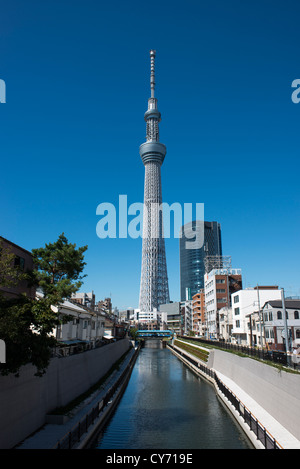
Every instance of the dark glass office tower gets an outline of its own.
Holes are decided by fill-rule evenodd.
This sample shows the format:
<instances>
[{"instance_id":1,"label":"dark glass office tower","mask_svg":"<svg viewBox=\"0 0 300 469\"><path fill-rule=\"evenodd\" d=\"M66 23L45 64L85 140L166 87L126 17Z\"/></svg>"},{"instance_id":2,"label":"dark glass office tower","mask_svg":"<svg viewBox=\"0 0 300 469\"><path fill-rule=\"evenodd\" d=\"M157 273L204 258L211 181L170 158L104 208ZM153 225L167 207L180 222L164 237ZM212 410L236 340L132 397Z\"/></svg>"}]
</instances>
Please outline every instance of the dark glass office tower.
<instances>
[{"instance_id":1,"label":"dark glass office tower","mask_svg":"<svg viewBox=\"0 0 300 469\"><path fill-rule=\"evenodd\" d=\"M204 288L204 280L205 268L204 261L206 256L213 256L222 255L221 232L220 224L217 222L204 222L204 241L202 246L194 249L186 249L186 242L192 241L191 235L196 229L196 221L187 224L182 227L182 235L180 239L180 291L181 301L186 301L186 289L190 289L190 293L191 297L197 293L198 293L201 288Z\"/></svg>"}]
</instances>

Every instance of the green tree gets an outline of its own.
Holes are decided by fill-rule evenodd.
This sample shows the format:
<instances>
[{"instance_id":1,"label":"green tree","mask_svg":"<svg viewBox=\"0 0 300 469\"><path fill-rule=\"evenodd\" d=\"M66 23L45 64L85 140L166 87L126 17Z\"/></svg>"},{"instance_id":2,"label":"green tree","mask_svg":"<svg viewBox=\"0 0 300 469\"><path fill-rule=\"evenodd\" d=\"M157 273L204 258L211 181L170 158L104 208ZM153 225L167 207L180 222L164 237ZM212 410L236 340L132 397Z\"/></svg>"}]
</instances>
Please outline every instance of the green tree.
<instances>
[{"instance_id":1,"label":"green tree","mask_svg":"<svg viewBox=\"0 0 300 469\"><path fill-rule=\"evenodd\" d=\"M49 363L51 356L51 348L55 345L56 341L54 337L49 335L56 323L55 318L50 315L48 310L42 315L42 304L37 305L37 301L29 298L21 294L19 298L4 300L2 299L0 303L0 338L5 341L6 347L6 363L1 365L1 374L6 375L13 373L18 377L21 366L31 362L36 368L36 375L41 376L45 371Z\"/></svg>"},{"instance_id":2,"label":"green tree","mask_svg":"<svg viewBox=\"0 0 300 469\"><path fill-rule=\"evenodd\" d=\"M136 340L137 332L138 334L138 329L134 327L130 327L129 332L130 336L135 340Z\"/></svg>"},{"instance_id":3,"label":"green tree","mask_svg":"<svg viewBox=\"0 0 300 469\"><path fill-rule=\"evenodd\" d=\"M36 269L33 273L33 281L43 291L44 297L51 300L53 305L57 305L64 299L71 298L72 294L79 290L82 284L82 280L85 276L81 275L85 265L83 253L87 250L87 246L76 248L76 244L69 243L63 232L56 242L47 244L42 248L32 250L33 259Z\"/></svg>"},{"instance_id":4,"label":"green tree","mask_svg":"<svg viewBox=\"0 0 300 469\"><path fill-rule=\"evenodd\" d=\"M1 374L15 373L17 377L21 366L27 363L31 363L37 368L36 375L42 376L48 367L51 356L51 347L55 346L56 340L51 334L53 330L61 321L57 314L52 310L51 306L58 306L66 299L71 297L80 287L85 276L81 275L85 265L84 256L87 246L76 248L75 244L69 243L63 232L55 243L46 244L44 248L35 249L32 251L35 268L28 276L29 280L43 293L34 299L21 295L17 298L11 299L0 298L0 338L6 342L6 364L1 365ZM5 278L3 273L0 278Z\"/></svg>"}]
</instances>

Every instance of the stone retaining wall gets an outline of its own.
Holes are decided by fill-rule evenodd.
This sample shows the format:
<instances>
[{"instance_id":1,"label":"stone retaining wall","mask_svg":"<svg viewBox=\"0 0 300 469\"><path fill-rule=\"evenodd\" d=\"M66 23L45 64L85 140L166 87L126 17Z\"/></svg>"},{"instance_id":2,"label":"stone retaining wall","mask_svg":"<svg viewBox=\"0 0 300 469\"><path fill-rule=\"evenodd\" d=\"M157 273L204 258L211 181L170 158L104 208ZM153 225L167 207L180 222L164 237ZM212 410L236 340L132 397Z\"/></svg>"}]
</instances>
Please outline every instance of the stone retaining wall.
<instances>
[{"instance_id":1,"label":"stone retaining wall","mask_svg":"<svg viewBox=\"0 0 300 469\"><path fill-rule=\"evenodd\" d=\"M28 365L22 367L19 378L14 377L14 375L0 376L0 414L1 422L0 445L1 449L11 448L42 426L46 420L46 414L58 407L63 406L93 386L130 347L129 339L123 339L99 348L62 358L56 358L52 359L48 369L43 377L34 377L35 367Z\"/></svg>"},{"instance_id":2,"label":"stone retaining wall","mask_svg":"<svg viewBox=\"0 0 300 469\"><path fill-rule=\"evenodd\" d=\"M218 372L218 371L232 380L251 397L295 437L300 440L300 375L286 372L252 359L244 357L240 357L234 354L215 349L210 354L207 366Z\"/></svg>"}]
</instances>

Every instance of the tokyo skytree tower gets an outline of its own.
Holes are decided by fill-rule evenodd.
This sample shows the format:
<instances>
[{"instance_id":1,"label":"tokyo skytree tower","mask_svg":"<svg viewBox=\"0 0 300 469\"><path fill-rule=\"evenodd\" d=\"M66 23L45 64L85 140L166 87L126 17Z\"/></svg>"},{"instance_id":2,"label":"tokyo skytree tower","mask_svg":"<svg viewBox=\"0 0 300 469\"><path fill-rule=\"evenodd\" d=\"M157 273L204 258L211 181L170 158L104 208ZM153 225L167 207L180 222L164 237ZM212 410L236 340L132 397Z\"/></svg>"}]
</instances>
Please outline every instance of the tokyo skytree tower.
<instances>
[{"instance_id":1,"label":"tokyo skytree tower","mask_svg":"<svg viewBox=\"0 0 300 469\"><path fill-rule=\"evenodd\" d=\"M144 113L144 118L146 122L146 142L140 145L139 152L145 167L144 198L143 228L142 259L140 291L139 309L143 312L151 312L161 304L169 303L169 292L166 261L165 246L163 231L163 215L160 207L162 203L161 174L161 166L164 160L166 152L166 146L159 142L159 123L161 119L161 115L157 107L157 100L154 95L155 91L155 60L156 50L150 50L150 61L151 67L150 80L151 96L148 100L148 110Z\"/></svg>"}]
</instances>

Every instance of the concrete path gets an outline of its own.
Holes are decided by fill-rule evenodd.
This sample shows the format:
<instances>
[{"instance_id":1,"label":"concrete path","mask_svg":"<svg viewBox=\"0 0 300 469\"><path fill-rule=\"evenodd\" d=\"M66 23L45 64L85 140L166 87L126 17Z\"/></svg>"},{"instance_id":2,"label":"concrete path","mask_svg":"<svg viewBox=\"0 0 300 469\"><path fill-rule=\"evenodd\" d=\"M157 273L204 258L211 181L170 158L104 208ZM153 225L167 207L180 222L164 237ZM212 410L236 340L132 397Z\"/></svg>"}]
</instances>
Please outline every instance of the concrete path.
<instances>
[{"instance_id":1,"label":"concrete path","mask_svg":"<svg viewBox=\"0 0 300 469\"><path fill-rule=\"evenodd\" d=\"M217 374L219 378L241 402L252 414L280 445L284 449L300 449L300 441L298 440L285 428L267 412L253 399L242 389L233 381L218 371L217 370Z\"/></svg>"}]
</instances>

